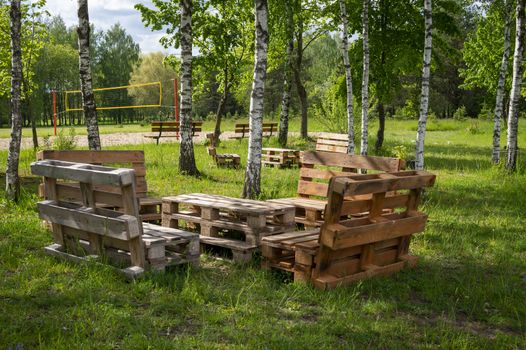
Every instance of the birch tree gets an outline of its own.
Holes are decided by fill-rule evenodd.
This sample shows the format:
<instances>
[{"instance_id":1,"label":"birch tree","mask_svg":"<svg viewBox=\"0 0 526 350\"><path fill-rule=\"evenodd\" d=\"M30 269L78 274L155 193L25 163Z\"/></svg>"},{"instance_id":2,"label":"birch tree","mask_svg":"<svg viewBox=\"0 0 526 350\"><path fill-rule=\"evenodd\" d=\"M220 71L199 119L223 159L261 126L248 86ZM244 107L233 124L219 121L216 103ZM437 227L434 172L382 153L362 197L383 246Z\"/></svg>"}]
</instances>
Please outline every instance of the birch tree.
<instances>
[{"instance_id":1,"label":"birch tree","mask_svg":"<svg viewBox=\"0 0 526 350\"><path fill-rule=\"evenodd\" d=\"M506 76L510 52L511 51L510 38L511 16L511 4L512 0L507 0L504 5L505 9L504 45L504 49L499 73L498 84L496 94L496 102L494 114L493 146L492 161L496 164L500 162L500 141L501 121L503 113Z\"/></svg>"},{"instance_id":2,"label":"birch tree","mask_svg":"<svg viewBox=\"0 0 526 350\"><path fill-rule=\"evenodd\" d=\"M348 29L348 18L345 0L339 0L340 12L343 29L342 34L342 49L343 61L346 77L347 118L348 122L348 145L347 154L354 154L354 127L353 100L352 81L351 68L349 60Z\"/></svg>"},{"instance_id":3,"label":"birch tree","mask_svg":"<svg viewBox=\"0 0 526 350\"><path fill-rule=\"evenodd\" d=\"M20 185L18 172L22 129L21 100L22 68L21 29L21 0L12 0L10 8L10 28L12 56L11 61L11 119L12 123L11 132L11 137L9 147L6 174L6 194L7 198L13 201L18 201L20 193Z\"/></svg>"},{"instance_id":4,"label":"birch tree","mask_svg":"<svg viewBox=\"0 0 526 350\"><path fill-rule=\"evenodd\" d=\"M369 103L368 99L369 77L369 21L368 16L369 0L363 0L362 25L363 47L363 65L362 88L362 109L361 132L361 155L367 155L368 149L368 109Z\"/></svg>"},{"instance_id":5,"label":"birch tree","mask_svg":"<svg viewBox=\"0 0 526 350\"><path fill-rule=\"evenodd\" d=\"M432 38L432 4L431 0L424 0L425 35L422 75L421 97L420 104L420 111L417 131L416 140L416 157L415 168L421 171L424 167L424 144L426 128L426 124L428 115L429 99L430 70L431 66Z\"/></svg>"},{"instance_id":6,"label":"birch tree","mask_svg":"<svg viewBox=\"0 0 526 350\"><path fill-rule=\"evenodd\" d=\"M285 148L288 138L289 113L292 82L292 64L294 45L294 24L292 7L289 1L285 1L286 17L287 17L286 24L286 33L287 39L286 54L285 69L284 84L281 102L279 133L278 139L281 146Z\"/></svg>"},{"instance_id":7,"label":"birch tree","mask_svg":"<svg viewBox=\"0 0 526 350\"><path fill-rule=\"evenodd\" d=\"M525 17L525 4L526 0L517 0L516 9L516 23L515 46L513 64L512 89L511 87L507 138L507 154L506 169L513 172L516 168L517 156L517 150L518 144L517 139L519 115L520 92L522 84L523 62L524 41L525 31L524 23Z\"/></svg>"},{"instance_id":8,"label":"birch tree","mask_svg":"<svg viewBox=\"0 0 526 350\"><path fill-rule=\"evenodd\" d=\"M192 124L191 120L192 102L192 0L180 0L181 13L180 30L181 52L181 102L180 119L181 141L180 150L179 169L181 172L189 175L198 176L199 172L196 166L192 138Z\"/></svg>"},{"instance_id":9,"label":"birch tree","mask_svg":"<svg viewBox=\"0 0 526 350\"><path fill-rule=\"evenodd\" d=\"M255 56L253 80L250 104L250 127L249 144L247 164L243 191L242 196L245 198L254 198L260 194L261 168L262 130L264 92L267 66L268 42L269 38L268 27L268 11L267 0L255 0Z\"/></svg>"},{"instance_id":10,"label":"birch tree","mask_svg":"<svg viewBox=\"0 0 526 350\"><path fill-rule=\"evenodd\" d=\"M93 92L91 68L90 65L90 30L88 6L88 0L78 0L78 19L79 23L77 28L79 57L79 71L83 108L86 124L89 150L100 150L101 148L95 100Z\"/></svg>"}]
</instances>

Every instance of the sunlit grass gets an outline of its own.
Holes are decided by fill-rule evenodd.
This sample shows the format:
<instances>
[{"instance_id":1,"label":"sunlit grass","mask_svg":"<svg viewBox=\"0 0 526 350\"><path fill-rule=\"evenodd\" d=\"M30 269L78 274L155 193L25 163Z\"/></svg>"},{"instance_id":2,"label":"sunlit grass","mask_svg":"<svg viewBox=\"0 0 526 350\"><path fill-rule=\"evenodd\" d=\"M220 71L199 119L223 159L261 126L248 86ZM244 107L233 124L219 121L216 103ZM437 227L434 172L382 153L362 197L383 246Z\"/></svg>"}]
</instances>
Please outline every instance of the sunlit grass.
<instances>
[{"instance_id":1,"label":"sunlit grass","mask_svg":"<svg viewBox=\"0 0 526 350\"><path fill-rule=\"evenodd\" d=\"M448 122L448 130L427 132L426 167L438 175L436 186L427 192L422 209L430 216L427 230L413 239L412 250L420 259L417 267L389 277L365 281L346 288L325 292L287 282L287 276L263 272L256 263L245 267L203 256L200 270L181 268L132 283L126 282L108 268L65 263L44 255L41 248L52 241L50 234L41 228L35 209L37 178L24 178L24 200L17 206L2 200L0 204L0 348L22 344L24 348L174 348L252 349L419 348L526 348L526 241L524 237L526 222L526 177L522 163L517 174L510 175L490 165L491 123L482 123L480 134L470 134L467 122ZM152 193L159 196L195 192L240 196L245 170L218 169L207 154L204 145L195 145L197 165L202 175L199 179L183 176L178 171L178 143L146 144L117 147L123 149L143 149L146 155L148 184ZM292 196L296 189L298 169L262 168L262 199ZM384 154L390 153L394 146L403 145L411 152L414 122L388 121ZM247 146L246 140L222 142L219 152L240 154L245 166ZM34 153L26 149L22 154L21 173L27 176ZM0 153L0 171L4 171L6 152ZM313 146L292 138L292 146ZM519 144L526 142L523 125ZM277 145L276 139L269 139L264 145Z\"/></svg>"}]
</instances>

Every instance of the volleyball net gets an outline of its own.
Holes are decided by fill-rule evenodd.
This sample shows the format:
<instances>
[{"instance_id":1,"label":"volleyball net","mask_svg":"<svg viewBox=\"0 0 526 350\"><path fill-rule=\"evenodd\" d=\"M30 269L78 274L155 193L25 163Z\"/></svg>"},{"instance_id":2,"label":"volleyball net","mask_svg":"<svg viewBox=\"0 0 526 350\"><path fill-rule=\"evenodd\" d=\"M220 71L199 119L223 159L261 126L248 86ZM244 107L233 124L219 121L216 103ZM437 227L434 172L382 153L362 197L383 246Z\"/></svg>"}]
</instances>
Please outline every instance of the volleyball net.
<instances>
[{"instance_id":1,"label":"volleyball net","mask_svg":"<svg viewBox=\"0 0 526 350\"><path fill-rule=\"evenodd\" d=\"M133 109L162 107L163 99L163 91L162 84L159 80L158 82L142 83L123 86L99 88L93 89L96 105L96 109L102 111L106 110ZM68 90L64 92L64 111L69 112L82 111L82 95L80 90Z\"/></svg>"}]
</instances>

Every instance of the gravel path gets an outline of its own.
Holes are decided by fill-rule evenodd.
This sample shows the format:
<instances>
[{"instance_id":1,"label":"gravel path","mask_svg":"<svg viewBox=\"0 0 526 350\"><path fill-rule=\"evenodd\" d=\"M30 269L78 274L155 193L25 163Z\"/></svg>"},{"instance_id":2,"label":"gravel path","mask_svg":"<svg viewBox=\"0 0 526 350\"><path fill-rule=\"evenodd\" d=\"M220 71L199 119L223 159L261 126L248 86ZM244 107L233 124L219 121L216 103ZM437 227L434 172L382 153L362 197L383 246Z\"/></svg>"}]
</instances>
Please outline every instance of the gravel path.
<instances>
[{"instance_id":1,"label":"gravel path","mask_svg":"<svg viewBox=\"0 0 526 350\"><path fill-rule=\"evenodd\" d=\"M100 135L103 148L109 146L133 144L156 143L155 139L143 137L146 135L151 135L151 133L115 133L113 134L102 134ZM88 147L86 135L77 135L75 139L78 147ZM28 137L23 137L21 145L22 149L32 148L32 138ZM9 147L9 138L0 138L0 150L7 150ZM202 132L199 136L193 138L195 143L203 142L205 138L206 132ZM234 135L234 132L230 131L226 131L221 134L221 139L227 139ZM169 137L165 138L161 138L161 143L172 142L179 142L173 137ZM323 133L316 132L308 134L311 136L317 136ZM43 139L39 137L39 144L43 145ZM292 136L299 134L295 132L288 133ZM50 137L50 141L53 142L54 137Z\"/></svg>"}]
</instances>

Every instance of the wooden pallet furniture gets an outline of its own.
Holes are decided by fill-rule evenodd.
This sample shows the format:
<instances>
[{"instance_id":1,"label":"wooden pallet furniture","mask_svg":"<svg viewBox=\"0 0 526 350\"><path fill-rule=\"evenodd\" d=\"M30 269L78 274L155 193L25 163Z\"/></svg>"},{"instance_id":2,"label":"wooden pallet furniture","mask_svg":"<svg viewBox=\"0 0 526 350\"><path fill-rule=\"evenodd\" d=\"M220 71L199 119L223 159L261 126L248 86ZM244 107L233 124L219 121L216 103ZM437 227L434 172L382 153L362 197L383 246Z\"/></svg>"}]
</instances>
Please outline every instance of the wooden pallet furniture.
<instances>
[{"instance_id":1,"label":"wooden pallet furniture","mask_svg":"<svg viewBox=\"0 0 526 350\"><path fill-rule=\"evenodd\" d=\"M185 263L199 264L199 243L198 234L141 222L135 186L135 172L130 169L120 169L88 164L76 163L54 160L44 160L31 163L31 173L44 177L46 198L37 205L40 218L51 223L54 243L44 249L49 254L78 262L93 260L101 262L106 260L128 277L137 277L146 270L164 270L167 266ZM80 202L66 200L60 192L59 181L66 181L77 184L80 189L81 198ZM120 190L103 192L96 190L98 186L112 187ZM102 202L109 207L123 208L123 212L99 207Z\"/></svg>"},{"instance_id":2,"label":"wooden pallet furniture","mask_svg":"<svg viewBox=\"0 0 526 350\"><path fill-rule=\"evenodd\" d=\"M342 134L324 134L317 137L316 147L316 151L322 151L331 152L342 153L346 154L348 147L348 135Z\"/></svg>"},{"instance_id":3,"label":"wooden pallet furniture","mask_svg":"<svg viewBox=\"0 0 526 350\"><path fill-rule=\"evenodd\" d=\"M174 137L179 138L180 126L178 122L174 121L151 121L151 132L156 134L145 135L145 137L150 138L156 139L158 145L160 138L167 137ZM202 130L203 121L192 121L192 137L197 136Z\"/></svg>"},{"instance_id":4,"label":"wooden pallet furniture","mask_svg":"<svg viewBox=\"0 0 526 350\"><path fill-rule=\"evenodd\" d=\"M360 169L364 169L385 172L395 172L404 169L405 163L403 160L396 158L365 156L342 154L330 152L319 152L307 151L302 154L299 180L297 190L297 197L291 198L274 199L269 201L276 203L294 205L296 208L296 222L304 225L307 227L319 227L323 222L323 215L327 201L328 182L332 176L340 176L353 173Z\"/></svg>"},{"instance_id":5,"label":"wooden pallet furniture","mask_svg":"<svg viewBox=\"0 0 526 350\"><path fill-rule=\"evenodd\" d=\"M234 130L234 135L229 138L234 139L242 139L249 136L250 131L250 127L249 123L236 123ZM278 130L278 122L263 122L262 127L263 137L269 137L274 136Z\"/></svg>"},{"instance_id":6,"label":"wooden pallet furniture","mask_svg":"<svg viewBox=\"0 0 526 350\"><path fill-rule=\"evenodd\" d=\"M163 227L180 228L180 221L184 221L187 227L199 230L202 247L211 246L222 247L231 251L235 261L243 262L251 259L253 252L257 250L262 238L271 235L291 231L295 229L294 216L294 206L259 201L196 193L163 198Z\"/></svg>"},{"instance_id":7,"label":"wooden pallet furniture","mask_svg":"<svg viewBox=\"0 0 526 350\"><path fill-rule=\"evenodd\" d=\"M272 148L262 148L262 164L268 166L279 167L281 168L286 167L290 167L299 164L300 151L290 149Z\"/></svg>"},{"instance_id":8,"label":"wooden pallet furniture","mask_svg":"<svg viewBox=\"0 0 526 350\"><path fill-rule=\"evenodd\" d=\"M214 145L214 138L215 138L213 133L207 133L206 136L210 144L207 149L208 154L212 157L215 163L218 167L235 168L235 169L239 168L241 164L240 161L241 157L237 154L218 154L216 149Z\"/></svg>"},{"instance_id":9,"label":"wooden pallet furniture","mask_svg":"<svg viewBox=\"0 0 526 350\"><path fill-rule=\"evenodd\" d=\"M48 160L48 159L108 166L130 168L135 171L136 196L139 198L141 220L151 222L160 222L161 218L161 210L162 200L159 198L149 197L146 179L146 171L144 150L104 150L100 151L78 150L63 151L55 150L45 150L37 153L37 160ZM80 201L81 193L78 185L68 184L60 181L57 185L61 196L66 196L68 200L75 200ZM39 190L40 197L44 197L45 191L44 187L46 183L41 183ZM118 191L118 188L109 189L99 186L97 189L101 191Z\"/></svg>"},{"instance_id":10,"label":"wooden pallet furniture","mask_svg":"<svg viewBox=\"0 0 526 350\"><path fill-rule=\"evenodd\" d=\"M414 266L417 258L409 254L409 246L412 235L423 231L427 220L427 215L418 210L422 189L433 186L436 175L423 171L405 171L392 173L355 175L332 178L329 186L328 201L325 218L321 229L292 234L288 233L263 238L261 245L264 269L276 268L294 273L294 280L312 282L314 286L321 289L332 288L375 276L390 274L408 266ZM367 213L359 217L352 216L359 213ZM358 198L351 201L344 198Z\"/></svg>"}]
</instances>

